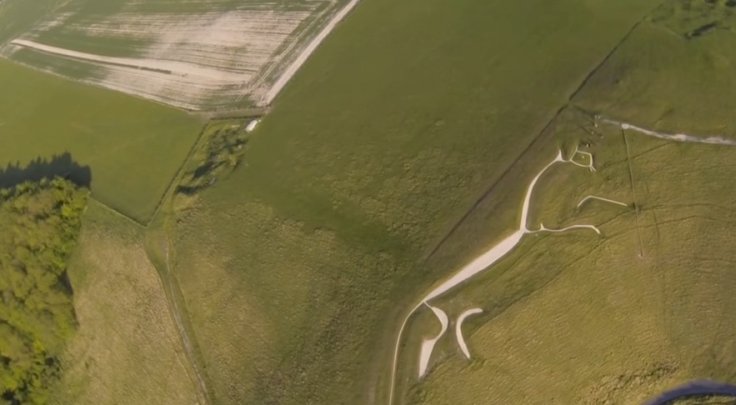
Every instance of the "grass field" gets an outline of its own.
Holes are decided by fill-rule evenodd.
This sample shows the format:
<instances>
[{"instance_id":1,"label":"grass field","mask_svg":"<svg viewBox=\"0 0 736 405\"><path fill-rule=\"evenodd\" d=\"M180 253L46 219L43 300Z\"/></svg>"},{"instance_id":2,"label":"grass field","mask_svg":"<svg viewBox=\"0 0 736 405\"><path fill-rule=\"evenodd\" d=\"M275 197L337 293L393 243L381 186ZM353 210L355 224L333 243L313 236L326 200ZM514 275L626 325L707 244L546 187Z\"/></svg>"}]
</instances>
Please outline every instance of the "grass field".
<instances>
[{"instance_id":1,"label":"grass field","mask_svg":"<svg viewBox=\"0 0 736 405\"><path fill-rule=\"evenodd\" d=\"M662 142L611 126L594 127L592 117L570 109L557 118L552 136L591 143L601 169L594 175L587 173L552 174L538 196L539 212L533 217L551 227L580 223L602 224L603 238L584 233L530 238L513 254L475 282L439 302L452 318L468 307L482 307L486 312L469 320L463 329L475 358L465 361L452 338L445 338L433 363L435 367L428 379L418 384L412 376L416 356L403 359L410 375L402 381L407 403L448 404L502 403L579 404L639 404L669 388L693 379L736 380L736 341L730 328L736 303L731 292L736 285L733 250L729 248L736 196L726 180L733 174L736 151L733 147ZM674 1L666 3L647 18L595 73L573 102L590 112L673 133L734 136L729 110L735 94L726 77L734 59L731 9L725 2ZM501 203L489 195L435 256L435 260L464 251L480 229L494 229ZM573 209L580 197L591 193L636 203L639 213L616 206L591 205L580 210ZM436 320L427 314L414 320L416 330L407 347L417 347L421 335L430 336L437 331ZM718 28L695 37L691 33L716 20ZM517 166L530 165L525 157Z\"/></svg>"},{"instance_id":2,"label":"grass field","mask_svg":"<svg viewBox=\"0 0 736 405\"><path fill-rule=\"evenodd\" d=\"M56 12L58 7L62 4L62 0L43 0L30 2L19 0L4 0L0 2L0 34L0 44L4 44L10 40L22 34L44 19Z\"/></svg>"},{"instance_id":3,"label":"grass field","mask_svg":"<svg viewBox=\"0 0 736 405\"><path fill-rule=\"evenodd\" d=\"M393 342L403 310L425 288L499 235L484 229L471 234L464 250L427 263L426 259L442 239L539 134L584 79L640 18L654 6L654 2L611 2L570 1L553 5L546 2L407 1L402 3L376 0L363 2L302 69L250 139L243 164L235 173L200 196L197 207L180 216L176 224L174 266L217 403L385 403ZM494 214L499 221L492 229L506 230L513 220L520 185L509 179L504 194L493 194L508 204ZM536 158L520 168L517 180L537 171ZM545 147L531 147L545 156L557 142L547 136ZM520 20L533 29L518 30Z\"/></svg>"},{"instance_id":4,"label":"grass field","mask_svg":"<svg viewBox=\"0 0 736 405\"><path fill-rule=\"evenodd\" d=\"M155 269L149 262L143 246L143 229L92 200L83 221L83 230L79 246L70 265L69 274L74 290L74 302L79 328L69 344L63 360L64 374L54 398L54 404L201 404L178 334L167 307L164 292Z\"/></svg>"},{"instance_id":5,"label":"grass field","mask_svg":"<svg viewBox=\"0 0 736 405\"><path fill-rule=\"evenodd\" d=\"M705 135L716 134L736 136L736 124L731 117L736 105L736 85L729 77L736 62L736 30L733 26L736 21L736 9L718 1L713 4L700 1L669 1L642 24L590 81L576 99L576 104L593 111L601 111L611 116L644 126L672 132L682 131ZM704 24L718 21L716 28L691 39L686 35ZM689 11L683 10L684 5L689 5Z\"/></svg>"},{"instance_id":6,"label":"grass field","mask_svg":"<svg viewBox=\"0 0 736 405\"><path fill-rule=\"evenodd\" d=\"M410 403L447 404L508 403L570 404L639 404L670 387L691 379L733 380L736 342L730 328L736 303L730 293L736 285L736 273L732 272L733 252L723 247L736 216L731 206L735 196L717 180L731 171L736 149L704 145L684 145L627 134L634 184L629 181L629 160L620 130L609 126L593 148L600 168L595 174L558 170L539 193L536 221L551 227L580 223L600 224L604 236L587 233L531 237L513 254L475 282L438 301L452 318L464 309L479 306L486 312L473 318L463 327L474 357L469 363L463 358L452 338L445 338L435 359L436 367L426 381L408 383ZM464 243L473 228L490 226L496 210L485 203L468 221L469 225L459 231L456 243ZM576 201L588 194L603 195L638 204L639 216L631 209L594 203L575 211ZM418 330L429 334L437 328L429 316L417 318ZM591 139L587 133L561 124L558 134ZM405 359L409 365L416 357Z\"/></svg>"},{"instance_id":7,"label":"grass field","mask_svg":"<svg viewBox=\"0 0 736 405\"><path fill-rule=\"evenodd\" d=\"M736 380L736 338L733 334L736 253L729 246L736 194L728 181L736 168L736 147L664 142L596 120L596 114L665 132L736 136L731 118L736 92L730 80L734 57L734 8L730 0L525 1L363 0L294 78L255 132L243 137L234 128L243 122L222 120L205 127L197 118L156 104L44 74L0 60L0 89L14 97L0 97L0 164L67 152L80 164L91 167L93 197L148 226L145 230L94 202L85 216L82 238L70 270L80 328L67 353L57 403L130 403L384 404L389 396L394 343L403 317L430 288L518 227L520 201L530 179L561 149L567 154L577 145L594 153L598 172L562 164L544 175L534 195L529 226L598 225L602 236L588 231L531 235L494 268L434 301L454 319L467 308L480 307L485 312L468 319L463 330L474 358L465 361L451 332L439 342L425 380L416 381L418 344L438 331L437 320L424 310L409 319L399 358L395 404L636 404L688 379ZM146 14L154 21L175 5L183 12L200 15L204 2L71 1L56 27L35 8L9 0L0 3L0 19L19 14L16 26L0 26L0 43L30 32L32 39L118 57L143 57L151 39L113 35L120 16ZM71 76L104 79L109 72L26 50L12 57ZM576 209L577 201L591 193L627 203L626 207L593 201ZM99 17L99 42L76 29ZM325 3L300 2L284 13ZM236 3L222 0L217 5L228 11ZM173 191L194 189L186 198Z\"/></svg>"},{"instance_id":8,"label":"grass field","mask_svg":"<svg viewBox=\"0 0 736 405\"><path fill-rule=\"evenodd\" d=\"M188 153L203 125L198 119L173 109L106 90L69 81L28 69L0 59L0 85L4 95L0 99L0 170L5 171L8 165L20 165L22 169L31 161L38 158L49 160L66 152L80 165L91 169L93 195L99 200L142 222L147 221Z\"/></svg>"}]
</instances>

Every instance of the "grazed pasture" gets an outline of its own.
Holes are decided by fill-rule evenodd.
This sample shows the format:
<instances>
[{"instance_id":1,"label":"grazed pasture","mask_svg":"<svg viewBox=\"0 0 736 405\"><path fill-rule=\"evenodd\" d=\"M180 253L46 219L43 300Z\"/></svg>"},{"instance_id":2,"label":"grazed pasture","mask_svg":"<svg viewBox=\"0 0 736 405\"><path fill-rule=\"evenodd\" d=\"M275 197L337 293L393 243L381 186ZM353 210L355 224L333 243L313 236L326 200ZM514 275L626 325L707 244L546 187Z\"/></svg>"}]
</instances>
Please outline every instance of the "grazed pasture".
<instances>
[{"instance_id":1,"label":"grazed pasture","mask_svg":"<svg viewBox=\"0 0 736 405\"><path fill-rule=\"evenodd\" d=\"M527 181L507 182L494 201L501 205L492 228L471 234L464 247L428 260L433 250L536 137L590 72L655 2L596 2L572 0L561 3L542 2L412 0L406 1L372 0L361 3L304 66L251 136L241 166L226 180L203 192L194 206L174 222L174 267L216 400L225 403L386 403L393 343L404 312L426 288L517 224L515 208ZM513 174L523 180L540 169L530 163ZM401 383L417 376L408 366L400 372ZM556 141L546 136L546 145L554 149ZM533 29L518 30L519 20ZM534 146L533 154L550 150Z\"/></svg>"},{"instance_id":2,"label":"grazed pasture","mask_svg":"<svg viewBox=\"0 0 736 405\"><path fill-rule=\"evenodd\" d=\"M67 153L80 165L89 167L91 175L91 188L94 197L140 222L147 222L192 146L203 124L199 119L168 107L114 92L40 73L0 58L0 87L3 93L0 99L0 171L11 165L23 168L35 159L51 159L55 155ZM68 173L55 173L62 176Z\"/></svg>"},{"instance_id":3,"label":"grazed pasture","mask_svg":"<svg viewBox=\"0 0 736 405\"><path fill-rule=\"evenodd\" d=\"M733 112L736 108L736 84L731 77L736 58L736 5L729 6L723 1L712 2L694 1L668 1L647 19L618 50L590 81L575 100L578 105L588 110L601 112L612 118L671 133L683 132L705 135L736 136L736 122L733 118ZM690 33L714 21L718 24L715 28L694 37Z\"/></svg>"},{"instance_id":4,"label":"grazed pasture","mask_svg":"<svg viewBox=\"0 0 736 405\"><path fill-rule=\"evenodd\" d=\"M600 165L595 177L560 171L539 192L536 219L555 227L582 221L598 223L603 235L540 236L529 241L519 251L461 291L437 303L454 315L473 304L485 310L466 325L466 339L475 358L467 362L450 338L439 344L439 354L427 379L409 384L407 403L450 404L501 403L557 404L643 403L668 388L693 379L734 380L736 339L728 326L734 321L736 274L732 269L733 251L727 247L736 214L732 206L733 191L720 180L731 176L736 150L734 146L673 142L626 131L628 150L619 126L593 126L593 121L578 116L558 126L558 136L588 141ZM575 201L587 193L611 195L636 204L636 210L593 203L576 210ZM462 231L487 226L494 217L493 206L484 204ZM420 335L437 329L430 316L416 320ZM468 238L459 234L457 244ZM581 128L600 133L600 138Z\"/></svg>"},{"instance_id":5,"label":"grazed pasture","mask_svg":"<svg viewBox=\"0 0 736 405\"><path fill-rule=\"evenodd\" d=\"M427 380L407 384L407 403L450 404L500 403L560 404L643 403L672 387L691 380L735 381L736 341L729 325L734 323L736 275L733 269L732 229L736 218L734 190L729 179L734 176L734 123L730 112L736 95L729 73L736 57L733 45L734 4L728 1L668 1L652 12L600 67L573 101L577 109L566 111L554 125L556 135L562 139L579 139L591 145L604 181L563 174L541 194L538 218L561 225L584 218L601 221L602 239L568 236L564 239L541 237L477 282L443 303L452 315L471 305L483 308L485 312L467 323L466 339L476 358L467 362L448 339ZM617 211L616 207L573 209L575 199L586 193L602 193L635 202L636 211ZM455 237L452 245L461 248L478 229L490 226L496 215L492 205L484 202ZM419 328L429 335L438 328L430 316L416 321Z\"/></svg>"}]
</instances>

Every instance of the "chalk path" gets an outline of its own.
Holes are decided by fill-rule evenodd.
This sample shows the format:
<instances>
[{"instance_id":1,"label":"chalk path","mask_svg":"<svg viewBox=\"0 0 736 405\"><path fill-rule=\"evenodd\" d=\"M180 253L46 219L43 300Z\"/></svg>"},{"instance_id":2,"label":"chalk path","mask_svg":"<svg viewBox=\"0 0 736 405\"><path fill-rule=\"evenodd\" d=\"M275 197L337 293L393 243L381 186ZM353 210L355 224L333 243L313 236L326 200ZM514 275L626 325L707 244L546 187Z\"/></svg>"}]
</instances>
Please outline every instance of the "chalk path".
<instances>
[{"instance_id":1,"label":"chalk path","mask_svg":"<svg viewBox=\"0 0 736 405\"><path fill-rule=\"evenodd\" d=\"M145 70L167 75L172 75L189 78L188 80L202 79L225 82L243 80L243 74L233 73L185 62L139 58L114 57L97 55L43 44L28 40L16 39L9 44L32 49L49 54L98 64L118 66L133 69Z\"/></svg>"},{"instance_id":2,"label":"chalk path","mask_svg":"<svg viewBox=\"0 0 736 405\"><path fill-rule=\"evenodd\" d=\"M528 229L528 211L534 188L542 175L556 163L568 163L581 167L585 167L594 173L595 167L592 154L576 149L570 158L565 159L560 151L554 159L541 169L528 185L522 206L522 212L519 228L455 273L448 279L432 290L417 304L409 312L402 321L395 343L390 383L389 405L393 404L394 391L400 341L409 318L423 305L429 307L440 322L441 329L437 336L423 341L420 351L419 362L419 375L420 379L426 372L434 346L447 330L447 315L440 309L429 305L429 301L440 296L481 272L488 269L517 246L525 235L542 232L556 233L579 229L589 229L600 235L600 231L596 226L587 224L574 225L559 229L546 228L542 223L538 229ZM596 126L600 123L619 126L623 130L668 141L729 146L736 146L736 140L721 135L699 136L682 133L671 134L648 129L629 123L612 119L597 115L595 119ZM464 312L458 319L456 326L456 338L463 353L470 359L470 354L461 332L462 322L467 316L482 312L478 307ZM577 204L578 209L587 202L594 200L629 207L629 204L596 195L588 195ZM575 160L577 155L587 156L589 162L583 163Z\"/></svg>"}]
</instances>

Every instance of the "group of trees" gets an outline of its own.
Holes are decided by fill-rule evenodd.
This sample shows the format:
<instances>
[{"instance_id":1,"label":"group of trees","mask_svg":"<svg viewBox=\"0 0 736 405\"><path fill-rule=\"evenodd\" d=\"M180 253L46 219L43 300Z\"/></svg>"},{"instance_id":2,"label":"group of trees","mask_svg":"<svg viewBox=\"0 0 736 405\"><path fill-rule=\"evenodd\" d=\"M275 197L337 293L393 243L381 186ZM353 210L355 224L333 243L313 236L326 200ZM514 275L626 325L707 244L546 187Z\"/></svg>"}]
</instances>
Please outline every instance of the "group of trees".
<instances>
[{"instance_id":1,"label":"group of trees","mask_svg":"<svg viewBox=\"0 0 736 405\"><path fill-rule=\"evenodd\" d=\"M185 171L176 190L179 194L192 195L213 184L219 179L226 176L238 166L244 153L247 142L247 133L237 126L226 128L218 129L208 138L207 143L197 149L191 160L196 162L196 166L190 167Z\"/></svg>"},{"instance_id":2,"label":"group of trees","mask_svg":"<svg viewBox=\"0 0 736 405\"><path fill-rule=\"evenodd\" d=\"M23 183L11 188L0 189L0 404L41 404L47 401L50 387L60 374L59 356L76 325L72 299L72 290L66 272L66 262L76 242L80 227L82 213L86 205L87 191L64 179L57 179Z\"/></svg>"}]
</instances>

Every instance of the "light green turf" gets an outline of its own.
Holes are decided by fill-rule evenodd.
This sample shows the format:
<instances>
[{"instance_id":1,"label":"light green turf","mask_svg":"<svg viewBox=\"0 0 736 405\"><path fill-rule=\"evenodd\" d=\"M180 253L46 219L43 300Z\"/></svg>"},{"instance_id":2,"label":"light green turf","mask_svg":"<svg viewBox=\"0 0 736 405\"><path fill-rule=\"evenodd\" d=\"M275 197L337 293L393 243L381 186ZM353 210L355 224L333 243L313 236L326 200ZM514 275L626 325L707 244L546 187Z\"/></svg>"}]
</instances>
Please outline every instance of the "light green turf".
<instances>
[{"instance_id":1,"label":"light green turf","mask_svg":"<svg viewBox=\"0 0 736 405\"><path fill-rule=\"evenodd\" d=\"M6 165L19 163L23 167L35 158L49 159L68 151L76 162L91 167L93 196L139 221L147 221L182 163L200 131L202 124L198 119L183 112L150 102L37 72L4 60L0 60L0 87L4 91L0 101L0 170L5 169Z\"/></svg>"},{"instance_id":2,"label":"light green turf","mask_svg":"<svg viewBox=\"0 0 736 405\"><path fill-rule=\"evenodd\" d=\"M57 405L78 404L100 405L131 404L193 405L201 402L193 372L184 353L184 349L166 301L166 295L155 269L148 260L143 243L143 229L94 201L90 201L83 223L79 244L71 260L68 272L74 294L74 306L79 325L62 358L63 376L53 394L51 403Z\"/></svg>"},{"instance_id":3,"label":"light green turf","mask_svg":"<svg viewBox=\"0 0 736 405\"><path fill-rule=\"evenodd\" d=\"M180 217L175 229L175 270L204 360L216 403L337 404L384 403L391 355L400 317L428 286L467 258L468 249L427 262L428 254L537 136L589 73L656 2L528 1L365 0L332 35L301 70L253 135L241 166L234 174L201 196L196 207ZM556 140L546 136L518 174L492 193L504 207L495 213L498 223L493 229L504 230L512 223L520 190L515 183L538 169L539 158L556 149ZM499 235L484 228L469 236L466 247L475 252Z\"/></svg>"}]
</instances>

